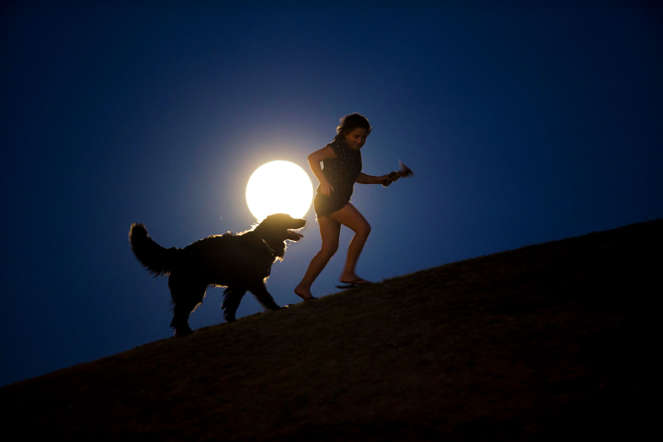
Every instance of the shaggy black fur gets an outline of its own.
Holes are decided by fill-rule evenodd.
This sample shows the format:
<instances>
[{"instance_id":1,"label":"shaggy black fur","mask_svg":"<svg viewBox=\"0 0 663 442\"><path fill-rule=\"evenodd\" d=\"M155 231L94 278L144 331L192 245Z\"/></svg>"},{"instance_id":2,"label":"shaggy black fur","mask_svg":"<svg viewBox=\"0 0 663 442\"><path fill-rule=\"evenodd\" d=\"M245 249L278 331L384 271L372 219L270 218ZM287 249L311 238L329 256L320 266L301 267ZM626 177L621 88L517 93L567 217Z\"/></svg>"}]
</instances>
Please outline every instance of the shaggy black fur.
<instances>
[{"instance_id":1,"label":"shaggy black fur","mask_svg":"<svg viewBox=\"0 0 663 442\"><path fill-rule=\"evenodd\" d=\"M289 229L298 229L304 226L306 220L293 218L286 214L275 214L268 217L252 230L237 234L214 235L195 242L182 249L174 248L164 248L151 239L144 225L136 223L131 225L129 236L131 247L138 260L151 272L156 276L170 274L168 282L174 309L174 315L171 325L175 330L175 336L185 336L193 333L188 324L188 316L202 302L208 285L225 286L223 306L225 320L230 322L235 320L235 313L246 290L251 291L266 309L275 310L280 308L265 287L265 281L269 277L272 264L278 259L283 259L286 247L286 240L298 241L302 235Z\"/></svg>"}]
</instances>

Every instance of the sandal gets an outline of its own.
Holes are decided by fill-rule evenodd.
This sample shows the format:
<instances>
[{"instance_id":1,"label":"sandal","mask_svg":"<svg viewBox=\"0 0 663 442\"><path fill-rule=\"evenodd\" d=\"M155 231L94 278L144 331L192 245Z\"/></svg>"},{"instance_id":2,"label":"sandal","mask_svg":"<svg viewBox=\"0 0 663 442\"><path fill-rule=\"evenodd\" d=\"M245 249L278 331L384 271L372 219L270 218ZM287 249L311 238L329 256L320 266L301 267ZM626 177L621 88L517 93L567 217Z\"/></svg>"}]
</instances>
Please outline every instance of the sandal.
<instances>
[{"instance_id":1,"label":"sandal","mask_svg":"<svg viewBox=\"0 0 663 442\"><path fill-rule=\"evenodd\" d=\"M357 288L373 284L373 282L364 280L364 279L359 278L351 281L340 281L340 284L336 285L337 288L344 289Z\"/></svg>"}]
</instances>

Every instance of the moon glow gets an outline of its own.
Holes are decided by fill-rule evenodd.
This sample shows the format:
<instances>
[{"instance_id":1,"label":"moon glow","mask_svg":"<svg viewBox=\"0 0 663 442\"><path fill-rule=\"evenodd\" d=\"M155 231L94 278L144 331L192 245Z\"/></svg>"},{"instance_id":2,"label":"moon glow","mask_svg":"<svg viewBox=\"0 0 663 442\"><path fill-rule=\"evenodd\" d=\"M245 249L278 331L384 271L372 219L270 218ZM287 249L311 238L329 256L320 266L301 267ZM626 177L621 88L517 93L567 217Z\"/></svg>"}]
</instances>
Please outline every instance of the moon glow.
<instances>
[{"instance_id":1,"label":"moon glow","mask_svg":"<svg viewBox=\"0 0 663 442\"><path fill-rule=\"evenodd\" d=\"M302 218L310 208L313 194L311 181L307 173L299 166L293 162L278 160L266 163L257 168L249 178L246 188L246 200L249 210L257 220L261 221L269 215L276 213L286 213L295 218Z\"/></svg>"}]
</instances>

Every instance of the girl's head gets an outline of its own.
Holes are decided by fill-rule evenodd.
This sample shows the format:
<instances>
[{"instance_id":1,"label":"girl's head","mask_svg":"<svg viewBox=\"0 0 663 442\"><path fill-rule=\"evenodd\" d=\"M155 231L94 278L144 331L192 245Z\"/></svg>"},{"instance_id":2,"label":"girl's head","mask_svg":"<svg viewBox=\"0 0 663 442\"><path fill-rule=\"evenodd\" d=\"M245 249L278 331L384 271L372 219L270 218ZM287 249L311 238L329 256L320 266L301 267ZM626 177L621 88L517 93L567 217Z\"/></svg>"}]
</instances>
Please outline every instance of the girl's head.
<instances>
[{"instance_id":1,"label":"girl's head","mask_svg":"<svg viewBox=\"0 0 663 442\"><path fill-rule=\"evenodd\" d=\"M353 113L345 116L340 119L340 124L336 129L337 132L336 139L342 138L351 148L360 149L364 144L368 135L371 133L371 125L365 117L357 113Z\"/></svg>"}]
</instances>

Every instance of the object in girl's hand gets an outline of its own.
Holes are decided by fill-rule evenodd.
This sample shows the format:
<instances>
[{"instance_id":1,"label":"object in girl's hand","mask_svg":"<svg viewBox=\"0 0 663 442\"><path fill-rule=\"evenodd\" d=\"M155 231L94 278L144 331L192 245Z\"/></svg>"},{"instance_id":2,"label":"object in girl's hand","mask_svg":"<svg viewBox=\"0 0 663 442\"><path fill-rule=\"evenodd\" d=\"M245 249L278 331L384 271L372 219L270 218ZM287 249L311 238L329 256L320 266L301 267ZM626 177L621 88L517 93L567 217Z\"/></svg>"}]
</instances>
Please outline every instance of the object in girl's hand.
<instances>
[{"instance_id":1,"label":"object in girl's hand","mask_svg":"<svg viewBox=\"0 0 663 442\"><path fill-rule=\"evenodd\" d=\"M389 180L381 185L385 187L389 186L392 182L397 180L401 177L408 177L413 175L413 171L401 161L399 161L400 170L391 172L387 176Z\"/></svg>"},{"instance_id":2,"label":"object in girl's hand","mask_svg":"<svg viewBox=\"0 0 663 442\"><path fill-rule=\"evenodd\" d=\"M411 176L413 175L413 171L401 161L399 159L399 163L400 169L397 173L402 177L406 177Z\"/></svg>"}]
</instances>

